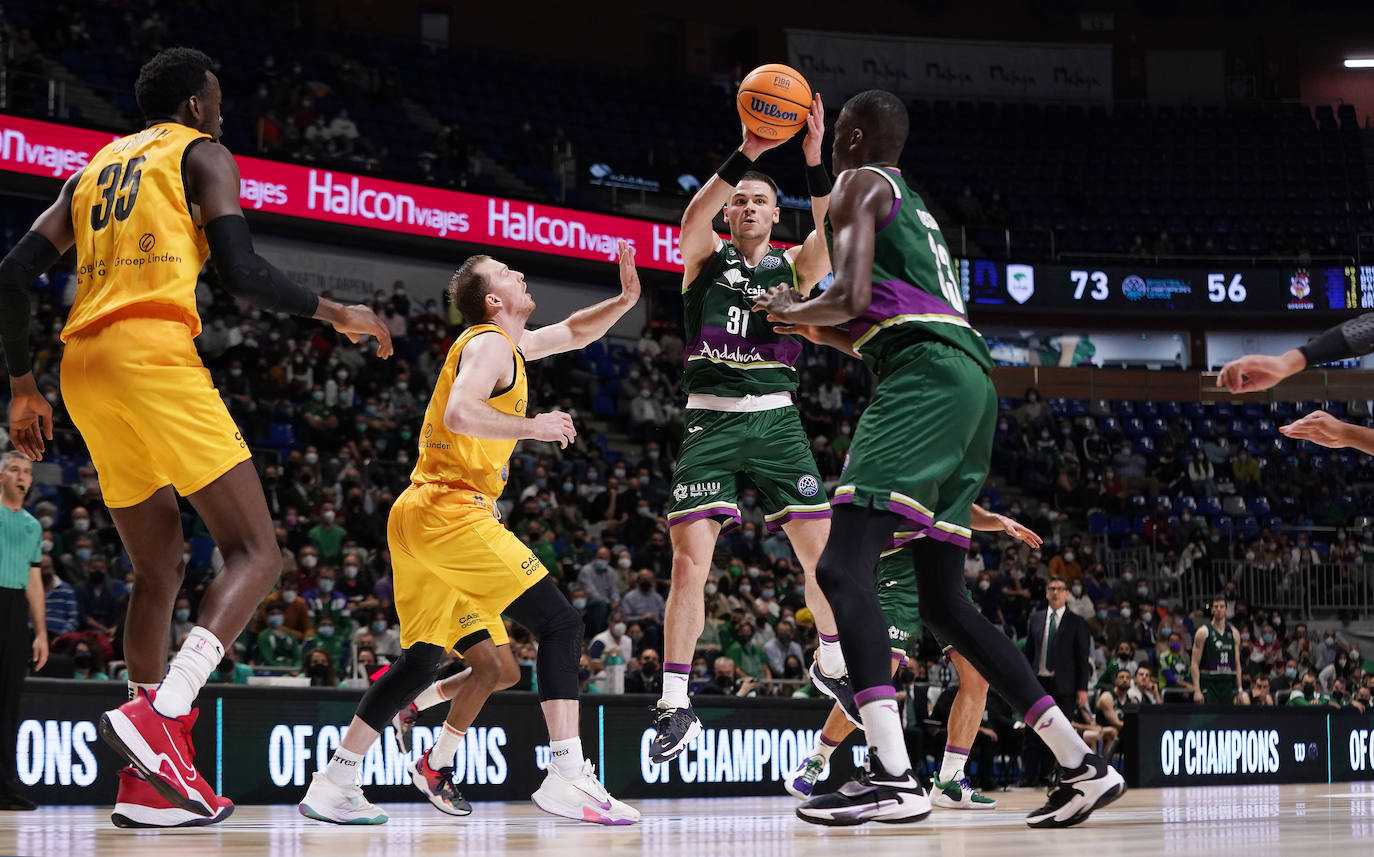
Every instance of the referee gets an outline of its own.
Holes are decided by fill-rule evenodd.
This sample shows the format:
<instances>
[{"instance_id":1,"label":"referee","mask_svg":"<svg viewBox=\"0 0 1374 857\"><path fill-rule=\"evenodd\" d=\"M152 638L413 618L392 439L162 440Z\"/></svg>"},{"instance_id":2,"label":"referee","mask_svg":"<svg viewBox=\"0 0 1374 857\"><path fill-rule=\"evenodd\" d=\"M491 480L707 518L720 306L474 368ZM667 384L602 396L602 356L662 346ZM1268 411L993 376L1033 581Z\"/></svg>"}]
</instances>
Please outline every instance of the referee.
<instances>
[{"instance_id":1,"label":"referee","mask_svg":"<svg viewBox=\"0 0 1374 857\"><path fill-rule=\"evenodd\" d=\"M23 509L23 501L32 482L32 462L19 452L9 452L0 457L0 810L32 810L36 808L33 802L17 794L16 745L19 721L19 696L31 660L40 670L49 656L44 607L44 592L40 573L42 528L38 521ZM31 643L28 629L31 621L34 635Z\"/></svg>"}]
</instances>

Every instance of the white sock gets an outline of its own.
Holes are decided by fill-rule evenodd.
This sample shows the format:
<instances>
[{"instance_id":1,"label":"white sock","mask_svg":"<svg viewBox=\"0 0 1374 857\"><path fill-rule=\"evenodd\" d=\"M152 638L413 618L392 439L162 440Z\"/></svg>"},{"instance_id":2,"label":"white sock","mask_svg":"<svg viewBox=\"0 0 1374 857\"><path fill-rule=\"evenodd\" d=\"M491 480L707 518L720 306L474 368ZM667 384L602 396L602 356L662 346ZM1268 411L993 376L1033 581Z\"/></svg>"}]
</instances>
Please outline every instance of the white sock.
<instances>
[{"instance_id":1,"label":"white sock","mask_svg":"<svg viewBox=\"0 0 1374 857\"><path fill-rule=\"evenodd\" d=\"M128 688L128 699L133 700L137 698L139 690L155 691L158 687L158 683L140 683L130 680L127 682Z\"/></svg>"},{"instance_id":2,"label":"white sock","mask_svg":"<svg viewBox=\"0 0 1374 857\"><path fill-rule=\"evenodd\" d=\"M953 782L959 779L967 763L968 754L964 752L958 752L946 745L938 779L946 783Z\"/></svg>"},{"instance_id":3,"label":"white sock","mask_svg":"<svg viewBox=\"0 0 1374 857\"><path fill-rule=\"evenodd\" d=\"M430 708L438 705L448 700L444 695L441 686L441 682L435 682L420 692L415 698L413 703L418 711L422 712Z\"/></svg>"},{"instance_id":4,"label":"white sock","mask_svg":"<svg viewBox=\"0 0 1374 857\"><path fill-rule=\"evenodd\" d=\"M870 700L861 705L860 712L864 730L869 746L877 750L881 761L881 768L891 776L898 776L910 770L911 766L904 738L900 716L895 699L889 696Z\"/></svg>"},{"instance_id":5,"label":"white sock","mask_svg":"<svg viewBox=\"0 0 1374 857\"><path fill-rule=\"evenodd\" d=\"M164 716L180 717L189 713L196 697L223 658L225 649L218 639L204 627L195 626L189 634L186 641L172 661L167 674L157 689L155 709Z\"/></svg>"},{"instance_id":6,"label":"white sock","mask_svg":"<svg viewBox=\"0 0 1374 857\"><path fill-rule=\"evenodd\" d=\"M816 741L809 755L821 757L824 761L828 762L835 749L840 745L837 743L832 743L825 737L823 733L817 733Z\"/></svg>"},{"instance_id":7,"label":"white sock","mask_svg":"<svg viewBox=\"0 0 1374 857\"><path fill-rule=\"evenodd\" d=\"M582 771L584 760L580 736L558 741L552 741L550 745L551 751L551 764L565 779L574 779L580 776Z\"/></svg>"},{"instance_id":8,"label":"white sock","mask_svg":"<svg viewBox=\"0 0 1374 857\"><path fill-rule=\"evenodd\" d=\"M341 746L336 748L325 771L325 775L328 780L336 785L343 787L353 786L359 784L360 763L364 755L348 751Z\"/></svg>"},{"instance_id":9,"label":"white sock","mask_svg":"<svg viewBox=\"0 0 1374 857\"><path fill-rule=\"evenodd\" d=\"M818 658L822 672L828 677L835 678L846 674L847 669L839 642L838 636L828 640L827 635L821 634L818 652Z\"/></svg>"},{"instance_id":10,"label":"white sock","mask_svg":"<svg viewBox=\"0 0 1374 857\"><path fill-rule=\"evenodd\" d=\"M665 668L663 674L663 690L661 701L671 707L678 708L687 707L689 703L688 698L688 692L690 673L670 670Z\"/></svg>"},{"instance_id":11,"label":"white sock","mask_svg":"<svg viewBox=\"0 0 1374 857\"><path fill-rule=\"evenodd\" d=\"M1079 767L1089 750L1065 714L1057 707L1051 707L1038 718L1034 725L1035 734L1048 745L1061 766L1070 769Z\"/></svg>"},{"instance_id":12,"label":"white sock","mask_svg":"<svg viewBox=\"0 0 1374 857\"><path fill-rule=\"evenodd\" d=\"M429 752L428 763L431 769L436 770L452 766L456 755L456 751L464 739L465 730L457 730L446 722L433 748Z\"/></svg>"}]
</instances>

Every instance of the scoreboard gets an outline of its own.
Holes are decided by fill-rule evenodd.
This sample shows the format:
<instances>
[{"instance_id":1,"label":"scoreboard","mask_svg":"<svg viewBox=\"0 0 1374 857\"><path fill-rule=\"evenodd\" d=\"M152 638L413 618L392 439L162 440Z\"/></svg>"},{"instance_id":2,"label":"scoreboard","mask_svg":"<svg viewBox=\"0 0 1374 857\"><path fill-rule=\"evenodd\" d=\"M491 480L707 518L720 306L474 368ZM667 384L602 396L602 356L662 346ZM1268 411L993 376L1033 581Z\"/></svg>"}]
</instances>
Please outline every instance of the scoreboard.
<instances>
[{"instance_id":1,"label":"scoreboard","mask_svg":"<svg viewBox=\"0 0 1374 857\"><path fill-rule=\"evenodd\" d=\"M973 307L1024 312L1062 312L1112 314L1124 311L1161 315L1179 314L1288 317L1306 314L1344 314L1374 311L1374 266L1327 266L1252 268L1215 266L1191 268L1113 265L1107 266L1009 263L983 259L960 259L957 267L968 303Z\"/></svg>"}]
</instances>

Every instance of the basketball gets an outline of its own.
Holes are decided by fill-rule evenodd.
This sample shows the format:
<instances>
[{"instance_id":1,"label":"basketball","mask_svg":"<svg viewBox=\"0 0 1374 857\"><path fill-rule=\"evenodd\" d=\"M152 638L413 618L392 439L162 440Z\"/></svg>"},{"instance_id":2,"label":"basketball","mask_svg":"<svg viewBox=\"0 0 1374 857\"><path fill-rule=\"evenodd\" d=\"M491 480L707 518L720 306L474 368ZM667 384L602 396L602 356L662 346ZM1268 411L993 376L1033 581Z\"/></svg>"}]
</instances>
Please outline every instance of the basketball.
<instances>
[{"instance_id":1,"label":"basketball","mask_svg":"<svg viewBox=\"0 0 1374 857\"><path fill-rule=\"evenodd\" d=\"M805 125L812 103L812 91L806 80L795 70L783 64L766 64L751 71L742 81L737 97L737 110L747 129L758 136L772 140L789 138Z\"/></svg>"}]
</instances>

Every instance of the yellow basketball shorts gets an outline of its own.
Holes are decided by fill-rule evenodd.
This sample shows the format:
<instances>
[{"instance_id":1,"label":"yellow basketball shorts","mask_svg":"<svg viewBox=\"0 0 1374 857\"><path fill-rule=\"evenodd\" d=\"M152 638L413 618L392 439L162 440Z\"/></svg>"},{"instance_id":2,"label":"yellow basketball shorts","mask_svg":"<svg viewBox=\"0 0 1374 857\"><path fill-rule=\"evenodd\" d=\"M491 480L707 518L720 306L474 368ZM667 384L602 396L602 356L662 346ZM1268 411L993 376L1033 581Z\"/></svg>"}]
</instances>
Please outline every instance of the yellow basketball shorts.
<instances>
[{"instance_id":1,"label":"yellow basketball shorts","mask_svg":"<svg viewBox=\"0 0 1374 857\"><path fill-rule=\"evenodd\" d=\"M392 560L394 597L403 648L422 641L448 649L467 636L485 628L497 646L509 642L500 614L518 597L549 573L531 550L497 520L492 499L438 484L411 485L395 500L388 521L388 541Z\"/></svg>"},{"instance_id":2,"label":"yellow basketball shorts","mask_svg":"<svg viewBox=\"0 0 1374 857\"><path fill-rule=\"evenodd\" d=\"M197 492L252 455L196 352L190 329L183 322L150 318L125 318L72 338L65 346L60 372L62 399L90 453L107 507L133 507L169 483L183 496Z\"/></svg>"}]
</instances>

